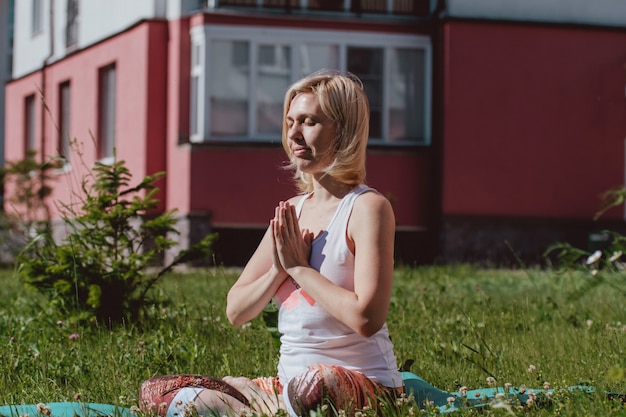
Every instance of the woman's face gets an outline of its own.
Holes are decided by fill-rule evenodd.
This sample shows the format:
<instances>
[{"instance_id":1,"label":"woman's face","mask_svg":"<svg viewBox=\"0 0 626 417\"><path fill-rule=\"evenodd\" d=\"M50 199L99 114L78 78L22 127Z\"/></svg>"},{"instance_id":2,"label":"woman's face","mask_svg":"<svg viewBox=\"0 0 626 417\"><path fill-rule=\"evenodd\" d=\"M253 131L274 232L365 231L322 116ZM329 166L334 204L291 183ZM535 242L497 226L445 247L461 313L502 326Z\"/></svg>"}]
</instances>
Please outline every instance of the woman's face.
<instances>
[{"instance_id":1,"label":"woman's face","mask_svg":"<svg viewBox=\"0 0 626 417\"><path fill-rule=\"evenodd\" d=\"M322 112L316 95L312 93L301 93L294 97L285 116L288 129L287 135L289 147L296 161L296 165L300 171L311 174L320 173L325 168L332 163L334 157L332 149L336 136L336 125Z\"/></svg>"}]
</instances>

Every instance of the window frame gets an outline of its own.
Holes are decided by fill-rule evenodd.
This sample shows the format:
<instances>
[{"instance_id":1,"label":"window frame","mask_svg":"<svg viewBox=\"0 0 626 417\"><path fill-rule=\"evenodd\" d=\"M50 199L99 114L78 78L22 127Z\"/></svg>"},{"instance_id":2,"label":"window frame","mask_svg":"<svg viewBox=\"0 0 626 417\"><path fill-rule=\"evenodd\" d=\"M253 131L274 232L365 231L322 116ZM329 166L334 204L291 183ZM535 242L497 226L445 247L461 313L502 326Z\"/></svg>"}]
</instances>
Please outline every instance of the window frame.
<instances>
[{"instance_id":1,"label":"window frame","mask_svg":"<svg viewBox=\"0 0 626 417\"><path fill-rule=\"evenodd\" d=\"M66 10L65 17L66 15L65 36L65 47L67 51L71 51L77 49L78 45L79 26L80 10L80 4L78 0L67 0L66 6Z\"/></svg>"},{"instance_id":2,"label":"window frame","mask_svg":"<svg viewBox=\"0 0 626 417\"><path fill-rule=\"evenodd\" d=\"M113 63L102 67L98 71L99 94L98 101L98 158L101 163L106 164L112 164L115 158L116 126L117 114L117 71L116 64ZM113 79L110 79L112 73Z\"/></svg>"},{"instance_id":3,"label":"window frame","mask_svg":"<svg viewBox=\"0 0 626 417\"><path fill-rule=\"evenodd\" d=\"M71 82L68 80L63 82L59 83L58 89L59 93L58 99L59 103L58 112L58 138L57 149L59 156L63 161L63 166L60 171L65 172L69 171L71 167L71 162L70 158L71 150L71 140L69 130L71 118Z\"/></svg>"},{"instance_id":4,"label":"window frame","mask_svg":"<svg viewBox=\"0 0 626 417\"><path fill-rule=\"evenodd\" d=\"M381 122L383 138L370 138L369 145L421 147L431 145L431 125L432 47L430 37L425 35L372 33L335 30L292 29L280 28L262 28L238 25L221 26L215 25L193 26L190 31L192 51L197 45L203 52L203 58L198 66L192 66L192 73L200 78L197 100L197 109L202 111L197 113L199 128L197 132L190 131L189 139L191 143L262 143L275 142L280 139L280 134L263 135L257 132L255 116L256 112L255 91L254 87L258 66L256 58L259 46L270 44L291 46L291 83L296 81L304 74L299 74L301 60L299 46L303 44L319 44L333 46L338 49L339 72L345 73L347 66L347 51L349 47L383 48L383 113ZM211 57L211 46L213 41L244 41L249 43L249 59L250 63L248 109L248 134L243 136L219 137L211 137L209 124L211 108L210 98L211 88L211 77L209 61ZM393 141L388 138L389 117L390 71L391 49L405 48L423 50L424 54L423 116L424 120L423 132L420 141ZM190 101L194 93L190 87ZM193 119L190 114L190 126Z\"/></svg>"},{"instance_id":5,"label":"window frame","mask_svg":"<svg viewBox=\"0 0 626 417\"><path fill-rule=\"evenodd\" d=\"M31 35L35 36L43 32L43 25L44 15L43 0L31 0Z\"/></svg>"},{"instance_id":6,"label":"window frame","mask_svg":"<svg viewBox=\"0 0 626 417\"><path fill-rule=\"evenodd\" d=\"M29 94L24 99L24 156L26 157L30 151L34 151L37 149L36 136L36 129L37 125L36 120L37 115L36 104L36 98L35 94Z\"/></svg>"}]
</instances>

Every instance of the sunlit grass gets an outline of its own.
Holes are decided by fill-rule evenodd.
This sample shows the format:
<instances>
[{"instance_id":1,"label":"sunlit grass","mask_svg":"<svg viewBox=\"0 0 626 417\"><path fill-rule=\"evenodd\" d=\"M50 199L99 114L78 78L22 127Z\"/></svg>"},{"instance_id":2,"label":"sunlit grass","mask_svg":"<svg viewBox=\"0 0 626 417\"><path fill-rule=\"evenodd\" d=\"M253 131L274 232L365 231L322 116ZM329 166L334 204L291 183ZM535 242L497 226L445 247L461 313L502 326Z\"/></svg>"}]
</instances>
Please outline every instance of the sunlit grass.
<instances>
[{"instance_id":1,"label":"sunlit grass","mask_svg":"<svg viewBox=\"0 0 626 417\"><path fill-rule=\"evenodd\" d=\"M439 388L456 392L462 385L471 389L485 387L487 377L493 377L498 385L510 384L541 388L546 381L554 388L589 383L604 391L626 392L626 382L620 373L626 366L626 296L609 283L625 281L623 276L606 276L607 283L588 287L588 277L578 273L559 274L540 270L488 270L465 266L397 269L388 323L399 365L410 359L416 360L411 370ZM275 375L278 351L272 336L260 318L241 328L231 327L224 315L226 293L236 278L233 271L218 269L168 276L158 288L171 301L162 308L151 312L151 319L141 324L128 323L112 328L101 325L77 325L49 309L41 297L22 288L9 270L0 273L0 403L13 404L76 400L130 406L135 404L140 382L152 376L176 373L194 373L218 376L229 375ZM526 415L626 415L622 403L607 401L604 395L590 396L571 396L548 407L513 412ZM506 414L505 410L489 409L490 413ZM527 371L531 364L537 367L533 373ZM477 411L464 411L462 415L473 415Z\"/></svg>"}]
</instances>

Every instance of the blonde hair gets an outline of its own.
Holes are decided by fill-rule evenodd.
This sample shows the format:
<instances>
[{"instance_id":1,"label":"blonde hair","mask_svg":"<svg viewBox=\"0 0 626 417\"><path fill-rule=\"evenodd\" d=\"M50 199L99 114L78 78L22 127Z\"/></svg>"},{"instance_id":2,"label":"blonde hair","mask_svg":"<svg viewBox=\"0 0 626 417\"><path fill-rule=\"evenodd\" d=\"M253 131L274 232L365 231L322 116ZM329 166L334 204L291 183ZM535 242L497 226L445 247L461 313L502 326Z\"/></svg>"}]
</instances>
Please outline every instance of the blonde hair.
<instances>
[{"instance_id":1,"label":"blonde hair","mask_svg":"<svg viewBox=\"0 0 626 417\"><path fill-rule=\"evenodd\" d=\"M287 116L292 100L298 95L304 93L313 93L317 98L322 112L337 126L337 135L335 139L334 146L330 151L333 155L333 162L324 170L326 174L335 178L343 183L351 185L359 185L365 181L366 171L365 162L368 136L369 132L369 103L361 82L354 74L342 75L336 72L323 71L315 73L300 80L291 85L285 95L283 116ZM299 192L313 192L313 180L311 175L301 172L296 165L296 160L289 146L288 139L288 128L285 117L283 118L282 145L290 161L287 169L294 169L294 179Z\"/></svg>"}]
</instances>

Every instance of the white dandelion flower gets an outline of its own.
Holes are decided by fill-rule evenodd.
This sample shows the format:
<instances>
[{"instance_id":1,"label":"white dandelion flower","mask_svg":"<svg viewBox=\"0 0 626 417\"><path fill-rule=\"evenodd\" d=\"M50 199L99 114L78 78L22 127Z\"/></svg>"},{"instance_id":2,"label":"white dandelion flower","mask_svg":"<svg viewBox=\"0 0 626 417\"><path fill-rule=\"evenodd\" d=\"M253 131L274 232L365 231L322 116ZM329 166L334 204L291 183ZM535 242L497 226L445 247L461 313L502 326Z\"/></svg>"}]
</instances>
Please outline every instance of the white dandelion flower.
<instances>
[{"instance_id":1,"label":"white dandelion flower","mask_svg":"<svg viewBox=\"0 0 626 417\"><path fill-rule=\"evenodd\" d=\"M609 262L613 263L614 262L621 258L622 254L623 254L622 251L615 251L611 257L609 258Z\"/></svg>"},{"instance_id":2,"label":"white dandelion flower","mask_svg":"<svg viewBox=\"0 0 626 417\"><path fill-rule=\"evenodd\" d=\"M588 266L589 265L593 264L600 260L601 256L602 258L602 253L600 250L596 250L593 254L588 257L586 262Z\"/></svg>"}]
</instances>

